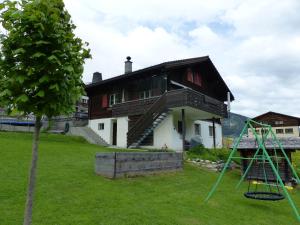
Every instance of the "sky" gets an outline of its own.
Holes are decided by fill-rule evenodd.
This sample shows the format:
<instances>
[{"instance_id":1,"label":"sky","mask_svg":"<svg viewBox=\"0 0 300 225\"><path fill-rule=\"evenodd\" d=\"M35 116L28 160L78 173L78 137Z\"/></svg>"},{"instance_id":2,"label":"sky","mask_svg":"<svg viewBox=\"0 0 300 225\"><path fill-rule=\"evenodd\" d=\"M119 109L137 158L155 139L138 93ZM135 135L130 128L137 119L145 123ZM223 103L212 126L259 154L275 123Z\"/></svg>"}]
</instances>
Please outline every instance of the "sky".
<instances>
[{"instance_id":1,"label":"sky","mask_svg":"<svg viewBox=\"0 0 300 225\"><path fill-rule=\"evenodd\" d=\"M92 59L86 62L83 79L85 83L91 82L93 72L101 72L104 79L123 74L126 56L132 56L133 70L139 69L167 61L208 55L211 59L235 97L231 105L232 112L238 113L252 118L268 111L272 111L300 117L300 0L286 0L282 1L270 0L187 0L183 1L165 0L125 0L65 0L66 7L71 15L76 28L76 35L88 42L91 49Z\"/></svg>"}]
</instances>

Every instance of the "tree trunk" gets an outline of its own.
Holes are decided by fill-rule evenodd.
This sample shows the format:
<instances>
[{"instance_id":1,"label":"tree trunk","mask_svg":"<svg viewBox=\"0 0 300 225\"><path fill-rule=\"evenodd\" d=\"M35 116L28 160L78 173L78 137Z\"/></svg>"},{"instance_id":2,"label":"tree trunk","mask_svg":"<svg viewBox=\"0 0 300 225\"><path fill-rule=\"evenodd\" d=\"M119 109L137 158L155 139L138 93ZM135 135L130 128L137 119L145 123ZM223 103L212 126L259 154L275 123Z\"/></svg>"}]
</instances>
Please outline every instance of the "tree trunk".
<instances>
[{"instance_id":1,"label":"tree trunk","mask_svg":"<svg viewBox=\"0 0 300 225\"><path fill-rule=\"evenodd\" d=\"M41 124L41 117L36 115L36 119L34 133L33 138L32 153L32 157L31 166L29 172L28 186L27 193L26 203L24 215L24 220L23 225L30 225L32 220L32 215L33 201L35 184L36 176L36 172L38 157L38 148L40 132Z\"/></svg>"}]
</instances>

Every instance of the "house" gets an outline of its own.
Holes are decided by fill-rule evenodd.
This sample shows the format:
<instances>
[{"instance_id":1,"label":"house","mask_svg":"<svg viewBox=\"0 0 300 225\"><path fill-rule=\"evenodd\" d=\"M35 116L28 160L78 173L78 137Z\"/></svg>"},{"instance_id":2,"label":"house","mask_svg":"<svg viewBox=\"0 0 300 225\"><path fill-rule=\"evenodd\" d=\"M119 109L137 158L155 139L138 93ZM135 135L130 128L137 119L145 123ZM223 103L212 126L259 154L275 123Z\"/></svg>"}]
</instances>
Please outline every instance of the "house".
<instances>
[{"instance_id":1,"label":"house","mask_svg":"<svg viewBox=\"0 0 300 225\"><path fill-rule=\"evenodd\" d=\"M300 135L299 134L300 118L270 111L270 112L265 113L254 118L252 120L263 123L268 124L272 126L273 130L277 137L283 137L281 138L290 137L299 137ZM252 129L248 129L248 136L253 139L253 134L251 130ZM256 127L256 132L260 134L261 134L261 127L257 126Z\"/></svg>"},{"instance_id":2,"label":"house","mask_svg":"<svg viewBox=\"0 0 300 225\"><path fill-rule=\"evenodd\" d=\"M284 183L288 183L293 182L293 177L292 172L289 166L287 161L283 159L284 156L280 149L270 137L264 142L264 146L273 160L274 157L274 165L278 166L278 171L280 176ZM248 167L250 162L258 148L258 144L255 138L249 138L243 137L239 144L238 149L242 158L241 163L241 169L242 175ZM276 177L269 163L264 164L259 161L254 161L250 170L247 175L247 180L259 180L263 181L267 175L268 181L276 182ZM289 159L290 162L292 162L292 153L299 149L300 149L300 137L289 137L287 138L278 138L279 141L284 150L286 155ZM278 156L280 159L277 161L275 160ZM274 150L274 146L277 146L276 151Z\"/></svg>"},{"instance_id":3,"label":"house","mask_svg":"<svg viewBox=\"0 0 300 225\"><path fill-rule=\"evenodd\" d=\"M282 114L274 112L268 112L251 119L255 121L273 126L272 129L282 146L285 151L285 153L292 163L292 153L300 149L300 139L299 134L300 118L292 116ZM249 158L253 157L258 147L258 144L255 140L254 134L251 129L248 129L248 133L247 137L243 137L238 147L239 152L243 158L241 164L242 173L245 172L250 162ZM278 170L282 180L286 183L292 182L293 179L292 172L286 160L278 160ZM278 146L274 149L274 141L272 138L268 138L264 143L264 145L268 152L270 156L275 157L283 157L283 156ZM259 167L260 163L254 162L252 167L247 177L248 179L257 180L263 180L262 168ZM276 180L275 175L272 170L269 164L265 166L267 176L269 180L275 182ZM262 127L255 123L254 128L256 132L259 136L259 139L263 135L265 131Z\"/></svg>"},{"instance_id":4,"label":"house","mask_svg":"<svg viewBox=\"0 0 300 225\"><path fill-rule=\"evenodd\" d=\"M229 93L232 101L234 97L212 62L208 56L166 62L132 72L132 64L130 56L125 62L125 74L108 79L102 81L102 74L97 72L93 76L93 83L86 85L86 92L89 99L88 107L89 127L100 137L110 145L131 148L143 147L160 149L165 148L180 151L186 148L193 137L198 137L206 147L222 147L221 119L227 116L227 106L225 102Z\"/></svg>"}]
</instances>

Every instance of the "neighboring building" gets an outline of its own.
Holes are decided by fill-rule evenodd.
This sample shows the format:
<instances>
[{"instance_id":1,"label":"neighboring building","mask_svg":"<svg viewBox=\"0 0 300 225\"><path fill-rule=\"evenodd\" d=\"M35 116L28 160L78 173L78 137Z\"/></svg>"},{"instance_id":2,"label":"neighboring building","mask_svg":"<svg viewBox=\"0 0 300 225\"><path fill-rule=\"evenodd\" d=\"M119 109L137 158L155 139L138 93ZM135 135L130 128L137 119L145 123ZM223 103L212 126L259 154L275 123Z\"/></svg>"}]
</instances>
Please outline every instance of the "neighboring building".
<instances>
[{"instance_id":1,"label":"neighboring building","mask_svg":"<svg viewBox=\"0 0 300 225\"><path fill-rule=\"evenodd\" d=\"M94 72L93 82L85 87L89 100L89 127L110 145L133 148L142 147L161 149L166 148L180 151L188 145L192 137L196 136L201 137L203 144L207 147L222 147L222 135L220 119L227 117L227 107L224 103L227 99L227 93L230 92L231 100L235 99L208 56L167 62L132 72L132 65L131 58L127 57L125 64L125 74L102 81L102 73Z\"/></svg>"},{"instance_id":2,"label":"neighboring building","mask_svg":"<svg viewBox=\"0 0 300 225\"><path fill-rule=\"evenodd\" d=\"M76 103L74 115L73 117L83 119L87 119L88 117L88 97L86 96L81 96L80 100Z\"/></svg>"},{"instance_id":3,"label":"neighboring building","mask_svg":"<svg viewBox=\"0 0 300 225\"><path fill-rule=\"evenodd\" d=\"M278 171L284 183L289 183L293 181L293 177L292 172L286 160L283 159L283 155L279 147L274 143L273 139L269 138L264 142L264 145L269 154L272 158L277 156L282 158L276 162L274 159L274 163L278 169ZM237 148L242 158L241 163L241 170L243 174L248 167L250 163L250 159L253 158L255 153L259 147L257 141L253 138L243 138L240 142ZM264 163L261 161L254 161L250 170L247 175L247 179L254 180L259 180L264 181L266 175L268 181L276 182L276 177L269 163ZM290 161L292 162L292 153L299 149L300 149L300 137L286 137L284 138L278 138L278 139L286 154ZM275 154L274 147L276 145L276 152Z\"/></svg>"},{"instance_id":4,"label":"neighboring building","mask_svg":"<svg viewBox=\"0 0 300 225\"><path fill-rule=\"evenodd\" d=\"M292 116L282 114L274 112L268 112L266 113L258 116L252 119L252 120L263 123L271 125L276 136L280 138L289 137L299 137L300 135L299 134L300 118ZM251 130L252 129L248 129L248 135L251 139L254 136ZM261 127L257 126L255 128L257 133L261 135Z\"/></svg>"}]
</instances>

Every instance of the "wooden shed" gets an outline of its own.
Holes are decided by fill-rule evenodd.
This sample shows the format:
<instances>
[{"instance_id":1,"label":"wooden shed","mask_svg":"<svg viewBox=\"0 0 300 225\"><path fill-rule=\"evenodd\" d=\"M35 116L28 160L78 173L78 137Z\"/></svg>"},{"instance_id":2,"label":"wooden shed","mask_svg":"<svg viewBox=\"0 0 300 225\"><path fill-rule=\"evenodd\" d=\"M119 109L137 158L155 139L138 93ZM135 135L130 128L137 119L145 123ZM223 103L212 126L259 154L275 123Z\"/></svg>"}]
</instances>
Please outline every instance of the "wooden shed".
<instances>
[{"instance_id":1,"label":"wooden shed","mask_svg":"<svg viewBox=\"0 0 300 225\"><path fill-rule=\"evenodd\" d=\"M288 163L283 157L281 150L277 147L275 153L273 141L270 139L265 140L265 146L270 156L278 156L277 160L273 159L274 164L276 167L278 162L279 173L284 183L292 182L292 172L289 167ZM264 171L266 171L266 176L270 182L276 182L276 177L271 167L268 163L263 163L259 160L255 160L251 168L248 173L247 178L249 180L261 180L261 181L265 180L265 176ZM254 138L243 138L240 143L238 147L238 151L240 152L241 157L246 158L252 158L254 155L258 147L258 144ZM289 138L278 138L286 154L292 163L292 155L291 153L297 151L295 150L300 150L300 137L293 137ZM246 170L251 160L252 159L242 159L241 164L241 169L242 175Z\"/></svg>"}]
</instances>

